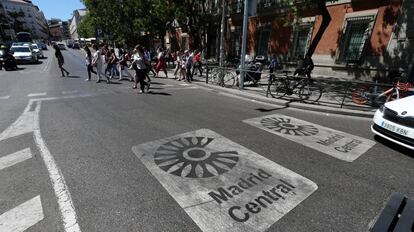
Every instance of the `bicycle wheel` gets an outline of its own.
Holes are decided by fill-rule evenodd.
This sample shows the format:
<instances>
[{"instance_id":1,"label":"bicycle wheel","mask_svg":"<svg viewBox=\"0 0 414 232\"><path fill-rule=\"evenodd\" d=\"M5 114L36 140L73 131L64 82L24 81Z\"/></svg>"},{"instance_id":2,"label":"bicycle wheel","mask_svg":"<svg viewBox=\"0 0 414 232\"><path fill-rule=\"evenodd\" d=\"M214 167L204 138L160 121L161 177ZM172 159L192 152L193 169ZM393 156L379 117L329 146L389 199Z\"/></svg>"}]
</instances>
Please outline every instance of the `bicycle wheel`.
<instances>
[{"instance_id":1,"label":"bicycle wheel","mask_svg":"<svg viewBox=\"0 0 414 232\"><path fill-rule=\"evenodd\" d=\"M352 102L359 105L364 105L369 101L371 93L371 89L369 85L360 85L359 87L358 85L352 93Z\"/></svg>"},{"instance_id":2,"label":"bicycle wheel","mask_svg":"<svg viewBox=\"0 0 414 232\"><path fill-rule=\"evenodd\" d=\"M209 72L208 81L210 83L214 85L218 85L219 83L219 72L218 70L214 68L215 69L213 69Z\"/></svg>"},{"instance_id":3,"label":"bicycle wheel","mask_svg":"<svg viewBox=\"0 0 414 232\"><path fill-rule=\"evenodd\" d=\"M273 98L280 98L286 95L287 94L286 85L284 80L280 80L276 79L269 83L268 91Z\"/></svg>"},{"instance_id":4,"label":"bicycle wheel","mask_svg":"<svg viewBox=\"0 0 414 232\"><path fill-rule=\"evenodd\" d=\"M223 81L223 86L226 87L233 87L235 85L237 77L236 74L231 72L232 71L228 71L224 74Z\"/></svg>"},{"instance_id":5,"label":"bicycle wheel","mask_svg":"<svg viewBox=\"0 0 414 232\"><path fill-rule=\"evenodd\" d=\"M299 93L299 97L301 100L302 101L309 103L313 103L317 102L321 98L322 94L323 91L321 86L318 84L307 82L305 82L300 88Z\"/></svg>"}]
</instances>

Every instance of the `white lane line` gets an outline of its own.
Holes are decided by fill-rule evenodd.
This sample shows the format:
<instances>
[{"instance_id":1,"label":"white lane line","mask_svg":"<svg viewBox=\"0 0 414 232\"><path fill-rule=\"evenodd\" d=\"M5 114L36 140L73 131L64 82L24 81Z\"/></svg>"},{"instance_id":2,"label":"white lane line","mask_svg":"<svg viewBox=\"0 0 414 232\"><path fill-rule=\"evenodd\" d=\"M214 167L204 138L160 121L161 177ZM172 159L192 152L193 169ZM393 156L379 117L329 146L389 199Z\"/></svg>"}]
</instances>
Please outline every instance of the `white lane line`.
<instances>
[{"instance_id":1,"label":"white lane line","mask_svg":"<svg viewBox=\"0 0 414 232\"><path fill-rule=\"evenodd\" d=\"M44 96L48 93L42 92L44 93L31 93L26 96L28 97L33 97Z\"/></svg>"},{"instance_id":2,"label":"white lane line","mask_svg":"<svg viewBox=\"0 0 414 232\"><path fill-rule=\"evenodd\" d=\"M0 96L0 100L6 100L10 98L10 96Z\"/></svg>"},{"instance_id":3,"label":"white lane line","mask_svg":"<svg viewBox=\"0 0 414 232\"><path fill-rule=\"evenodd\" d=\"M75 94L79 91L75 90L72 90L68 91L62 91L62 94L65 95L71 94Z\"/></svg>"},{"instance_id":4,"label":"white lane line","mask_svg":"<svg viewBox=\"0 0 414 232\"><path fill-rule=\"evenodd\" d=\"M22 150L5 156L0 158L0 170L7 168L16 164L24 161L31 158L33 156L30 150L30 148L26 148Z\"/></svg>"},{"instance_id":5,"label":"white lane line","mask_svg":"<svg viewBox=\"0 0 414 232\"><path fill-rule=\"evenodd\" d=\"M5 232L20 232L24 231L37 223L42 220L43 220L44 216L40 196L36 196L30 200L25 202L18 206L0 215L0 231Z\"/></svg>"},{"instance_id":6,"label":"white lane line","mask_svg":"<svg viewBox=\"0 0 414 232\"><path fill-rule=\"evenodd\" d=\"M183 86L189 86L189 84L183 83L179 85Z\"/></svg>"},{"instance_id":7,"label":"white lane line","mask_svg":"<svg viewBox=\"0 0 414 232\"><path fill-rule=\"evenodd\" d=\"M50 179L55 193L61 214L64 230L67 232L79 232L81 231L78 223L76 213L72 199L67 185L61 171L57 165L44 140L41 134L40 129L39 116L41 101L39 101L36 109L36 113L34 117L34 123L35 127L34 134L35 141L49 174Z\"/></svg>"}]
</instances>

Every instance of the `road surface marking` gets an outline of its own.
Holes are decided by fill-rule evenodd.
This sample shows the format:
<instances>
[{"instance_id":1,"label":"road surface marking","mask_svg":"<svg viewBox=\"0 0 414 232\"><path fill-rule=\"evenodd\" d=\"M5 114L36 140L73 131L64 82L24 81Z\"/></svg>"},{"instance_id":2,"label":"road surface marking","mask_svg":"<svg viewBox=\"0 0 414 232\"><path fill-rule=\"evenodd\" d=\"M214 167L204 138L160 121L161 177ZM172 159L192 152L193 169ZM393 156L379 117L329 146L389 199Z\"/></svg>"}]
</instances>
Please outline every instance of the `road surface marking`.
<instances>
[{"instance_id":1,"label":"road surface marking","mask_svg":"<svg viewBox=\"0 0 414 232\"><path fill-rule=\"evenodd\" d=\"M135 154L158 181L203 231L238 231L261 232L267 229L317 190L317 185L308 179L271 161L248 149L210 130L202 129L199 130L135 146L132 149Z\"/></svg>"},{"instance_id":2,"label":"road surface marking","mask_svg":"<svg viewBox=\"0 0 414 232\"><path fill-rule=\"evenodd\" d=\"M28 97L33 97L44 96L48 93L42 92L44 93L31 93L26 96Z\"/></svg>"},{"instance_id":3,"label":"road surface marking","mask_svg":"<svg viewBox=\"0 0 414 232\"><path fill-rule=\"evenodd\" d=\"M183 86L189 86L191 84L183 83L179 85Z\"/></svg>"},{"instance_id":4,"label":"road surface marking","mask_svg":"<svg viewBox=\"0 0 414 232\"><path fill-rule=\"evenodd\" d=\"M0 96L0 100L6 100L10 98L10 96Z\"/></svg>"},{"instance_id":5,"label":"road surface marking","mask_svg":"<svg viewBox=\"0 0 414 232\"><path fill-rule=\"evenodd\" d=\"M49 57L48 56L46 64L43 68L42 71L44 72L49 70L50 64L52 59L53 58Z\"/></svg>"},{"instance_id":6,"label":"road surface marking","mask_svg":"<svg viewBox=\"0 0 414 232\"><path fill-rule=\"evenodd\" d=\"M12 154L7 155L3 157L0 157L0 170L10 167L16 164L24 161L28 159L32 158L32 154L29 147L20 151L16 152Z\"/></svg>"},{"instance_id":7,"label":"road surface marking","mask_svg":"<svg viewBox=\"0 0 414 232\"><path fill-rule=\"evenodd\" d=\"M44 217L40 196L37 196L32 199L0 215L0 231L5 232L22 232L41 221Z\"/></svg>"},{"instance_id":8,"label":"road surface marking","mask_svg":"<svg viewBox=\"0 0 414 232\"><path fill-rule=\"evenodd\" d=\"M40 131L39 114L40 110L41 102L39 101L38 105L34 119L35 130L34 131L34 136L36 144L40 152L42 158L48 171L49 175L61 213L64 228L66 232L79 232L81 231L77 221L76 213L69 190L62 173L58 167L43 138Z\"/></svg>"},{"instance_id":9,"label":"road surface marking","mask_svg":"<svg viewBox=\"0 0 414 232\"><path fill-rule=\"evenodd\" d=\"M75 90L70 90L72 91L62 91L62 94L65 95L71 94L75 94L79 91Z\"/></svg>"},{"instance_id":10,"label":"road surface marking","mask_svg":"<svg viewBox=\"0 0 414 232\"><path fill-rule=\"evenodd\" d=\"M35 142L40 152L42 158L48 171L49 175L57 200L61 214L62 220L64 225L63 226L66 232L77 232L81 231L77 221L76 214L70 193L60 169L59 169L44 140L41 135L39 121L39 116L41 101L37 99L30 99L29 102L21 116L8 128L0 134L0 141L6 139L27 133L34 133ZM30 110L33 105L35 105L34 110ZM70 98L73 96L66 96L66 98Z\"/></svg>"},{"instance_id":11,"label":"road surface marking","mask_svg":"<svg viewBox=\"0 0 414 232\"><path fill-rule=\"evenodd\" d=\"M291 117L279 114L274 114L272 115L266 116L245 120L243 122L263 130L290 140L334 157L344 161L351 162L355 160L375 145L374 141L319 125Z\"/></svg>"},{"instance_id":12,"label":"road surface marking","mask_svg":"<svg viewBox=\"0 0 414 232\"><path fill-rule=\"evenodd\" d=\"M36 107L38 107L38 105L36 101L34 101L30 100L23 113L19 117L16 121L0 134L0 141L10 138L18 136L23 134L30 133L34 131L34 118L36 114L36 110L31 110L31 109L33 105L37 105Z\"/></svg>"}]
</instances>

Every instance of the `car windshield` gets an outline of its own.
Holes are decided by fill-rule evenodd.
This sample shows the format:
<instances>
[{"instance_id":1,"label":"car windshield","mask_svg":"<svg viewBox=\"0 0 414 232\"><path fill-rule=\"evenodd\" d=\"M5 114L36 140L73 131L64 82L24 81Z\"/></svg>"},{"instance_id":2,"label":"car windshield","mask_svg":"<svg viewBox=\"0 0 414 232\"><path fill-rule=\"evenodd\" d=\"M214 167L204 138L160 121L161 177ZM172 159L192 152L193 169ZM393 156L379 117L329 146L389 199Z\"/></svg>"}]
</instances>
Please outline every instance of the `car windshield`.
<instances>
[{"instance_id":1,"label":"car windshield","mask_svg":"<svg viewBox=\"0 0 414 232\"><path fill-rule=\"evenodd\" d=\"M30 52L30 49L27 47L13 47L12 46L11 51L16 52Z\"/></svg>"},{"instance_id":2,"label":"car windshield","mask_svg":"<svg viewBox=\"0 0 414 232\"><path fill-rule=\"evenodd\" d=\"M38 46L36 45L32 45L32 49L38 49Z\"/></svg>"}]
</instances>

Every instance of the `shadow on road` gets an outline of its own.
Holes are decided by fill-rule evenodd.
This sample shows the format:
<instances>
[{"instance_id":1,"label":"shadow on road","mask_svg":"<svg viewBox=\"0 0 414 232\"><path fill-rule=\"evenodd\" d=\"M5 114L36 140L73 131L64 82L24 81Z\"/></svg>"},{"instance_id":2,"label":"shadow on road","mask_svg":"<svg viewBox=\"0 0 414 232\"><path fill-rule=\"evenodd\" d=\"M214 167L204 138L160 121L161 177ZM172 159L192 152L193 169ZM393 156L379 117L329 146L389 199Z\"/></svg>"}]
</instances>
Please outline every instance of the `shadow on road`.
<instances>
[{"instance_id":1,"label":"shadow on road","mask_svg":"<svg viewBox=\"0 0 414 232\"><path fill-rule=\"evenodd\" d=\"M70 75L65 77L69 78L82 78L80 76Z\"/></svg>"},{"instance_id":2,"label":"shadow on road","mask_svg":"<svg viewBox=\"0 0 414 232\"><path fill-rule=\"evenodd\" d=\"M171 94L164 92L155 92L151 91L149 92L148 93L148 94L155 95L167 96L171 96Z\"/></svg>"},{"instance_id":3,"label":"shadow on road","mask_svg":"<svg viewBox=\"0 0 414 232\"><path fill-rule=\"evenodd\" d=\"M414 158L414 154L412 150L409 149L394 143L381 137L377 135L374 136L376 137L374 137L377 142L392 149L393 150L405 155L411 158Z\"/></svg>"}]
</instances>

